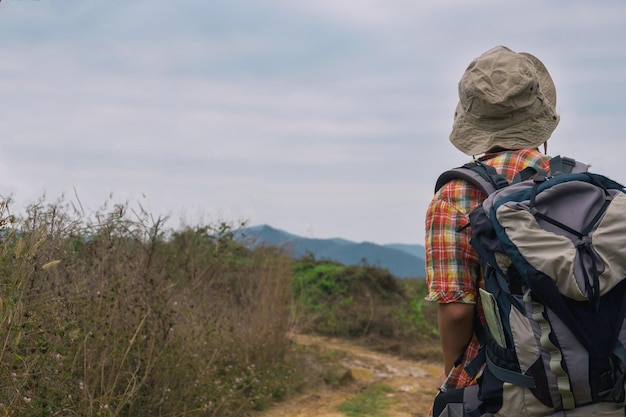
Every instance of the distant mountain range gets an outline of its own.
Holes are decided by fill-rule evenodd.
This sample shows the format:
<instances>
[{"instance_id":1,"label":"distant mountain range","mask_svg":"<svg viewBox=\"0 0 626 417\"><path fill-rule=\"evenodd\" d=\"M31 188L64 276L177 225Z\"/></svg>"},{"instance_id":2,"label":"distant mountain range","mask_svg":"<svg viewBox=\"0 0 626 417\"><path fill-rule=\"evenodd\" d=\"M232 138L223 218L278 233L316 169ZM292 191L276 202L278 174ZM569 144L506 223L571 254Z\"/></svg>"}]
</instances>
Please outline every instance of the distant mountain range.
<instances>
[{"instance_id":1,"label":"distant mountain range","mask_svg":"<svg viewBox=\"0 0 626 417\"><path fill-rule=\"evenodd\" d=\"M242 228L237 231L236 239L250 247L261 245L270 245L282 248L293 257L297 258L309 253L313 254L317 260L330 260L346 265L359 265L365 261L368 265L384 268L394 275L399 278L416 277L420 278L425 276L424 247L420 245L404 244L390 244L382 245L366 242L358 243L339 238L325 239L318 239L302 237L265 225Z\"/></svg>"}]
</instances>

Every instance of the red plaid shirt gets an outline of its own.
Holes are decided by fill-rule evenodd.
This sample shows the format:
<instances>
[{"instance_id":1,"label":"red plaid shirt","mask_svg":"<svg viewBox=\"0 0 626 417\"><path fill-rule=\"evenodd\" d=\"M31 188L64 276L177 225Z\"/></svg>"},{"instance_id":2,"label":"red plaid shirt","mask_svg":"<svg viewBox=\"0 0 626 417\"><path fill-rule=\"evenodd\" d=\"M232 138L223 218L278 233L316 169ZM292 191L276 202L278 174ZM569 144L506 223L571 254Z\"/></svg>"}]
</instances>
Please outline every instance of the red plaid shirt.
<instances>
[{"instance_id":1,"label":"red plaid shirt","mask_svg":"<svg viewBox=\"0 0 626 417\"><path fill-rule=\"evenodd\" d=\"M435 194L426 212L426 237L425 241L427 281L429 292L425 300L443 303L450 303L454 302L476 304L478 299L477 281L480 275L478 256L470 244L470 228L459 232L458 228L468 224L467 214L481 203L485 196L482 192L465 180L457 179L448 183ZM480 160L484 163L492 166L510 182L517 173L529 166L540 168L547 172L549 168L549 158L537 150L527 149L485 155ZM464 368L477 354L479 344L474 336L461 359L456 362L460 364L453 368L442 388L461 388L473 384L475 379L465 373Z\"/></svg>"}]
</instances>

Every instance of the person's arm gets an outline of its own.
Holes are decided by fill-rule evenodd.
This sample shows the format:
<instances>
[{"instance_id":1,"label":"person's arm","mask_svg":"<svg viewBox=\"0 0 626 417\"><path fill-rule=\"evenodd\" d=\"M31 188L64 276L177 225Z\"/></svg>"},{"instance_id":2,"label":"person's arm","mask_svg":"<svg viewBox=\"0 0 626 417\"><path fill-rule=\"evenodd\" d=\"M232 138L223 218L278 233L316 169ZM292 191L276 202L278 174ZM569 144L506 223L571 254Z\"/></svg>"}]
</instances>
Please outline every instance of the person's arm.
<instances>
[{"instance_id":1,"label":"person's arm","mask_svg":"<svg viewBox=\"0 0 626 417\"><path fill-rule=\"evenodd\" d=\"M438 323L444 361L444 374L448 375L454 365L454 363L463 352L465 348L472 338L474 321L475 308L475 304L457 303L440 303L438 310Z\"/></svg>"},{"instance_id":2,"label":"person's arm","mask_svg":"<svg viewBox=\"0 0 626 417\"><path fill-rule=\"evenodd\" d=\"M479 267L476 253L471 246L468 230L459 230L468 223L466 212L470 211L474 199L465 183L460 180L454 180L444 186L431 202L426 213L425 228L426 232L425 241L427 282L429 291L427 300L439 303L438 323L444 362L443 374L441 378L443 383L459 357L472 339L476 296L476 273ZM477 201L480 196L475 196Z\"/></svg>"}]
</instances>

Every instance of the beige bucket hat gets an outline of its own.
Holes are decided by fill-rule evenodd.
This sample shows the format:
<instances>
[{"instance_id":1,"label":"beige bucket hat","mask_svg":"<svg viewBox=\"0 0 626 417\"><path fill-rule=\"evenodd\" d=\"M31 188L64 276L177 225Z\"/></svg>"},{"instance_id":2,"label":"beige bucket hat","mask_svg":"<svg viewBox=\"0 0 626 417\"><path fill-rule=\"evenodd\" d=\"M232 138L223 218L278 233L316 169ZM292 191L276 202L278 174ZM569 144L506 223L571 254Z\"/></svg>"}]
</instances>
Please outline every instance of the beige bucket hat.
<instances>
[{"instance_id":1,"label":"beige bucket hat","mask_svg":"<svg viewBox=\"0 0 626 417\"><path fill-rule=\"evenodd\" d=\"M528 53L517 53L504 46L497 46L472 61L459 82L459 102L457 106L450 141L457 148L468 155L473 156L497 149L517 149L536 148L547 141L558 124L560 119L556 111L556 92L554 84L546 68L540 60Z\"/></svg>"}]
</instances>

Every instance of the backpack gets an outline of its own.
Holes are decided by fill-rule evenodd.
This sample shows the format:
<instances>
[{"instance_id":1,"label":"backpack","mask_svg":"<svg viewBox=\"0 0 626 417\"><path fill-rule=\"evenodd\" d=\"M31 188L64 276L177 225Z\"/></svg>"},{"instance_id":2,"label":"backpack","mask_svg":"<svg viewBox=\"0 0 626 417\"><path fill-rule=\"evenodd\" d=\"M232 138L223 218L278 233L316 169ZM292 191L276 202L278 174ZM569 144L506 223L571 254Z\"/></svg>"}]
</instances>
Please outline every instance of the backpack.
<instances>
[{"instance_id":1,"label":"backpack","mask_svg":"<svg viewBox=\"0 0 626 417\"><path fill-rule=\"evenodd\" d=\"M471 243L479 255L484 287L479 290L485 325L478 319L475 333L482 344L479 355L466 370L470 375L482 369L477 385L447 393L435 401L435 416L486 416L519 417L589 415L624 415L626 372L626 301L626 191L622 185L606 177L589 171L587 166L571 158L552 157L549 174L533 167L524 169L511 184L492 167L476 161L443 173L437 182L436 190L454 178L466 179L489 195L469 216Z\"/></svg>"}]
</instances>

